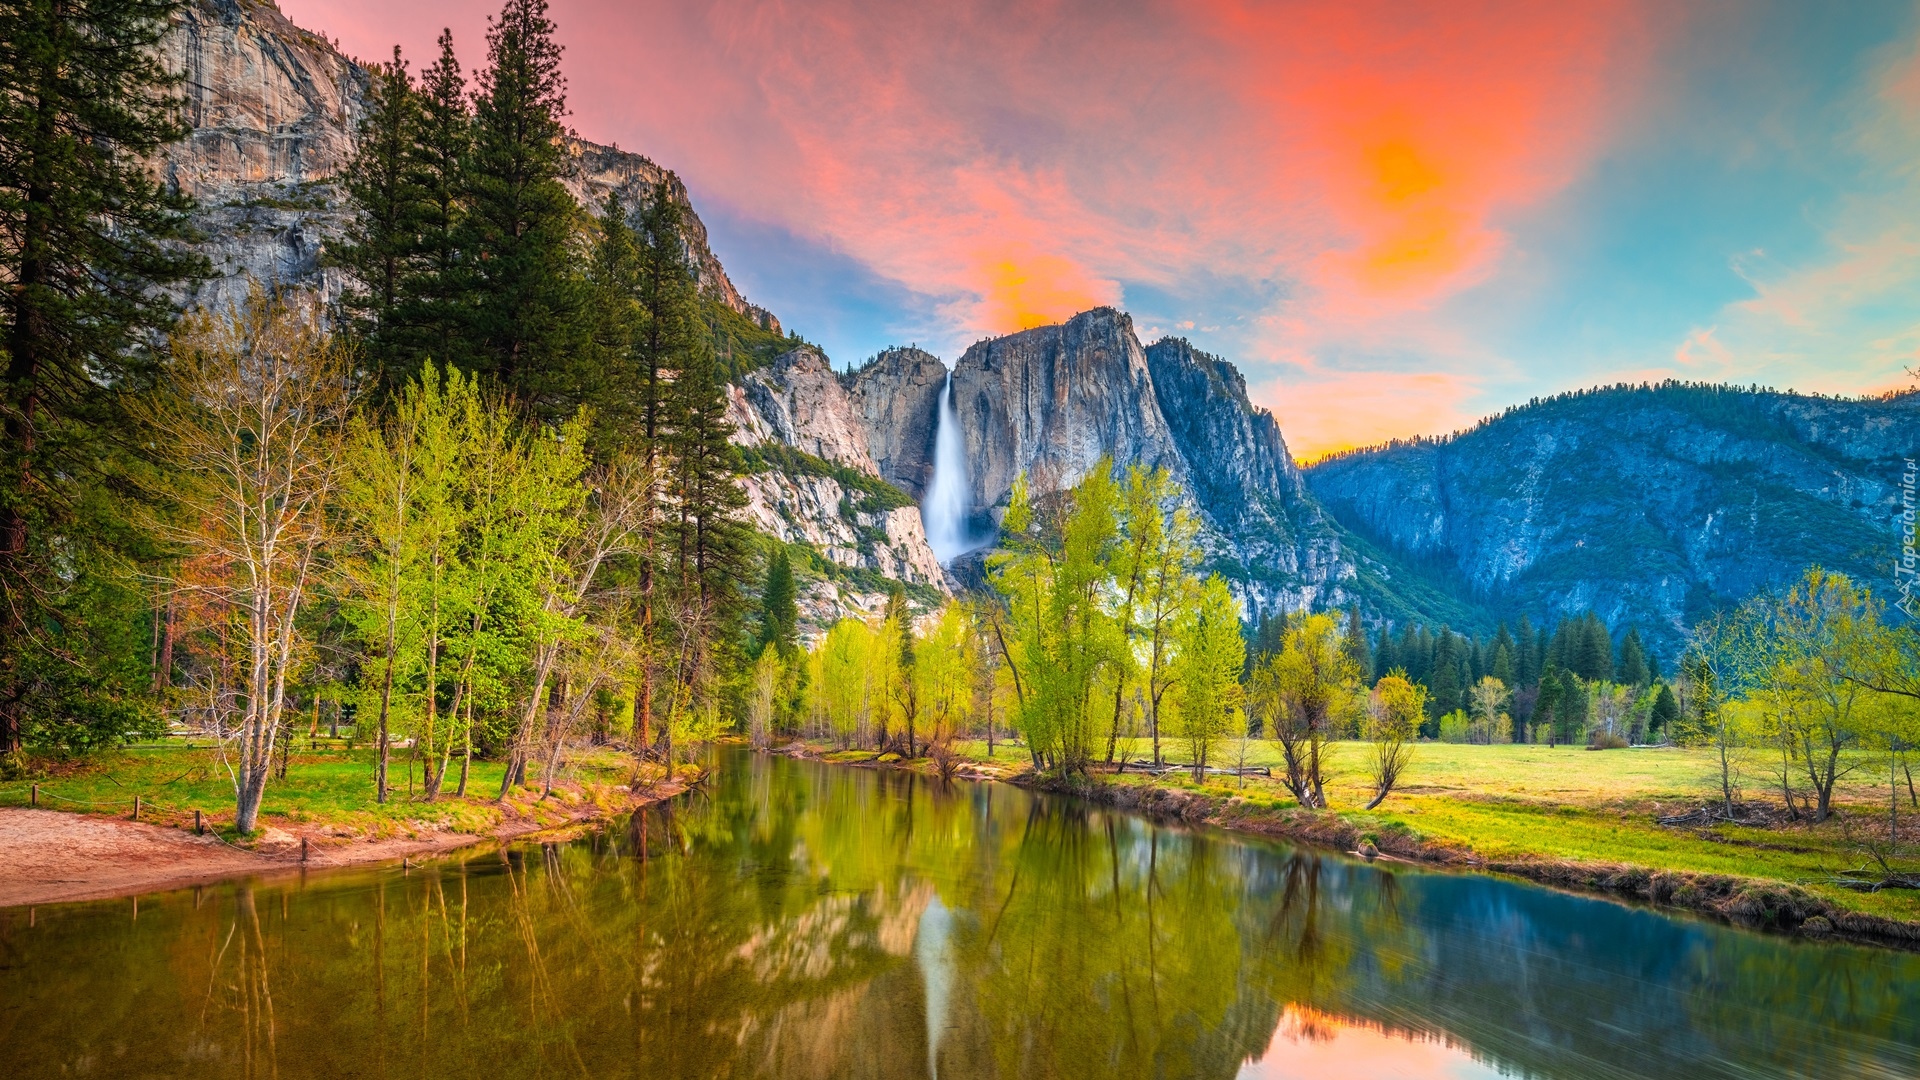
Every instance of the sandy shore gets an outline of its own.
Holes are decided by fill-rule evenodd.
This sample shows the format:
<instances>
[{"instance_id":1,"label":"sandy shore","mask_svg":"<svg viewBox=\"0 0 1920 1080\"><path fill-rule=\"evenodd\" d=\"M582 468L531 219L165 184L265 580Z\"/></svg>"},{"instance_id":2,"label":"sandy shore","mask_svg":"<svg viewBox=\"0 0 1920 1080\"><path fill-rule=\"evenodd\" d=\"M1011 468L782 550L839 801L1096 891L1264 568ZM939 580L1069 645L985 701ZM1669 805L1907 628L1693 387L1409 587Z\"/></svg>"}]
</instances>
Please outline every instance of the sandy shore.
<instances>
[{"instance_id":1,"label":"sandy shore","mask_svg":"<svg viewBox=\"0 0 1920 1080\"><path fill-rule=\"evenodd\" d=\"M433 855L484 842L501 842L555 831L555 827L512 818L487 835L441 832L403 839L345 840L320 830L304 837L278 828L265 829L252 850L239 848L210 835L122 819L43 809L0 808L0 907L67 902L137 894L231 878L273 875L308 869L373 864ZM634 800L633 808L680 794L683 784L665 784ZM609 815L583 812L558 829L579 828Z\"/></svg>"}]
</instances>

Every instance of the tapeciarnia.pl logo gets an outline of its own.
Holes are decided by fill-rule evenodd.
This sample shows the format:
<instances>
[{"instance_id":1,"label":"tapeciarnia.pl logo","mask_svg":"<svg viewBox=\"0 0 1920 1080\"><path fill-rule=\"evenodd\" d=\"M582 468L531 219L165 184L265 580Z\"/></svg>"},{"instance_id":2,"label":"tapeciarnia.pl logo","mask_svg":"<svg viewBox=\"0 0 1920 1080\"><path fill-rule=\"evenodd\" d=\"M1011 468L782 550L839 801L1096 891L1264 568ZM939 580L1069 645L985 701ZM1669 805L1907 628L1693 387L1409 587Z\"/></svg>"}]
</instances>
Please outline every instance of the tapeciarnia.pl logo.
<instances>
[{"instance_id":1,"label":"tapeciarnia.pl logo","mask_svg":"<svg viewBox=\"0 0 1920 1080\"><path fill-rule=\"evenodd\" d=\"M1916 481L1920 479L1920 469L1913 458L1906 458L1901 479L1902 503L1898 518L1901 547L1895 567L1895 585L1900 597L1895 606L1910 618L1920 618L1920 596L1916 596L1916 572L1920 570L1920 556L1916 552Z\"/></svg>"}]
</instances>

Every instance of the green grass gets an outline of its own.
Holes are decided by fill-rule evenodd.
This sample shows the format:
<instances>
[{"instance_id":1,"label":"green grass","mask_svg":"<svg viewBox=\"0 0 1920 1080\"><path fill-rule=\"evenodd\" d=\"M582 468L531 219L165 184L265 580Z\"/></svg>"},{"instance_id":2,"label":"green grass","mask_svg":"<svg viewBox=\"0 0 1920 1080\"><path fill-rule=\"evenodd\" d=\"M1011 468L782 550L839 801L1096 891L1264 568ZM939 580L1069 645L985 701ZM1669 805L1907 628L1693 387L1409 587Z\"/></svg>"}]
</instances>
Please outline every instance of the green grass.
<instances>
[{"instance_id":1,"label":"green grass","mask_svg":"<svg viewBox=\"0 0 1920 1080\"><path fill-rule=\"evenodd\" d=\"M1634 865L1650 869L1734 875L1795 883L1842 907L1895 918L1920 920L1920 894L1908 889L1864 894L1824 883L1836 871L1863 866L1867 860L1847 830L1884 827L1887 792L1862 768L1838 787L1839 817L1819 826L1792 824L1769 828L1722 826L1708 829L1662 827L1655 819L1701 805L1716 796L1717 764L1711 750L1695 749L1587 751L1582 748L1421 743L1403 783L1376 812L1360 812L1370 794L1362 769L1364 744L1336 743L1328 799L1335 812L1365 832L1402 828L1419 840L1468 851L1491 862L1535 858ZM1204 789L1279 810L1296 806L1276 780L1210 778ZM1764 759L1746 762L1745 796L1778 803L1778 795L1766 785ZM1247 764L1279 767L1280 756L1274 743L1249 742ZM1902 790L1903 835L1920 842L1920 813L1911 816ZM1009 766L1027 760L1024 748L1002 744L993 759ZM1235 765L1239 747L1229 742L1218 749L1215 764ZM1167 760L1190 760L1183 745L1162 742ZM1191 777L1181 772L1153 782L1191 788ZM961 746L969 757L985 760L985 743L972 741ZM1141 741L1134 756L1150 755L1150 747Z\"/></svg>"},{"instance_id":2,"label":"green grass","mask_svg":"<svg viewBox=\"0 0 1920 1080\"><path fill-rule=\"evenodd\" d=\"M414 791L409 793L406 751L395 753L389 766L393 791L385 805L375 801L373 781L374 751L321 741L318 749L308 749L304 738L290 759L286 779L270 778L262 803L263 826L319 825L346 835L384 837L415 834L427 828L482 834L500 823L506 810L537 813L538 787L519 793L510 809L495 802L505 766L500 762L474 761L466 799L452 796L460 762L452 762L444 796L430 803L419 797L419 768L414 769ZM218 753L202 742L171 740L160 743L138 745L70 762L46 759L30 762L27 777L0 782L0 806L28 806L37 783L40 807L130 817L135 794L142 799L141 821L190 828L197 808L211 827L230 831L235 812L232 780ZM559 779L566 792L561 806L605 797L604 787L625 782L629 763L612 750L576 754Z\"/></svg>"}]
</instances>

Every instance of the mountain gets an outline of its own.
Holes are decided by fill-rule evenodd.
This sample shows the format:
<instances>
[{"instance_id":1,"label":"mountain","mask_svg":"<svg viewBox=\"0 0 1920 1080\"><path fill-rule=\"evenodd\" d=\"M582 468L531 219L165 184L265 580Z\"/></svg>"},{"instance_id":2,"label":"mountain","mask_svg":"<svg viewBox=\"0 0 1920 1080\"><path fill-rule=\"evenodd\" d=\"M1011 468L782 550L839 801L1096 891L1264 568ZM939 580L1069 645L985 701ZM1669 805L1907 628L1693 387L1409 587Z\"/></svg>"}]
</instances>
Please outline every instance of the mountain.
<instances>
[{"instance_id":1,"label":"mountain","mask_svg":"<svg viewBox=\"0 0 1920 1080\"><path fill-rule=\"evenodd\" d=\"M1057 325L1036 328L974 344L953 366L953 402L968 450L974 504L998 518L1020 473L1041 492L1071 487L1105 455L1118 463L1166 467L1201 520L1208 568L1230 579L1251 613L1347 604L1362 597L1363 570L1340 540L1338 527L1308 494L1272 414L1251 405L1238 370L1176 338L1142 346L1129 315L1112 308L1096 308Z\"/></svg>"},{"instance_id":2,"label":"mountain","mask_svg":"<svg viewBox=\"0 0 1920 1080\"><path fill-rule=\"evenodd\" d=\"M1615 627L1640 626L1671 657L1689 623L1703 613L1791 581L1811 563L1847 573L1883 593L1890 592L1902 495L1901 476L1920 430L1920 393L1854 401L1726 386L1671 385L1605 388L1536 401L1449 439L1412 441L1333 457L1305 471L1309 489L1348 530L1383 549L1452 580L1458 592L1497 614L1571 613L1592 608Z\"/></svg>"}]
</instances>

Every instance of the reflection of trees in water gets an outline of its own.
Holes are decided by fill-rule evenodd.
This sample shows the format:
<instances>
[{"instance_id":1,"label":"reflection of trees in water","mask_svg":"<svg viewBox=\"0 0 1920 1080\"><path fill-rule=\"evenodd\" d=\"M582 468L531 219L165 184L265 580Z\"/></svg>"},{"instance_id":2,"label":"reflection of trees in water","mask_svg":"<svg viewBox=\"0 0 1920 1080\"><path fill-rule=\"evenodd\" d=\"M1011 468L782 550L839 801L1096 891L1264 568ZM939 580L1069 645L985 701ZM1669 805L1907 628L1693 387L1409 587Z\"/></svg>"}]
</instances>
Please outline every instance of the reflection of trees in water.
<instances>
[{"instance_id":1,"label":"reflection of trees in water","mask_svg":"<svg viewBox=\"0 0 1920 1080\"><path fill-rule=\"evenodd\" d=\"M1275 1041L1321 1039L1347 1025L1447 1039L1523 1073L1717 1076L1723 1057L1761 1071L1849 1073L1913 1058L1920 959L1800 946L1477 877L1406 873L1171 828L1014 790L755 758L721 771L712 794L635 816L625 827L579 843L523 848L436 868L331 879L326 887L225 888L144 900L137 923L121 908L77 906L26 930L23 915L0 911L0 990L9 1056L59 1072L228 1076L418 1076L523 1071L603 1077L912 1077L939 1076L1228 1076ZM936 896L941 904L939 949L914 948ZM929 1018L928 974L938 964L943 1015Z\"/></svg>"}]
</instances>

